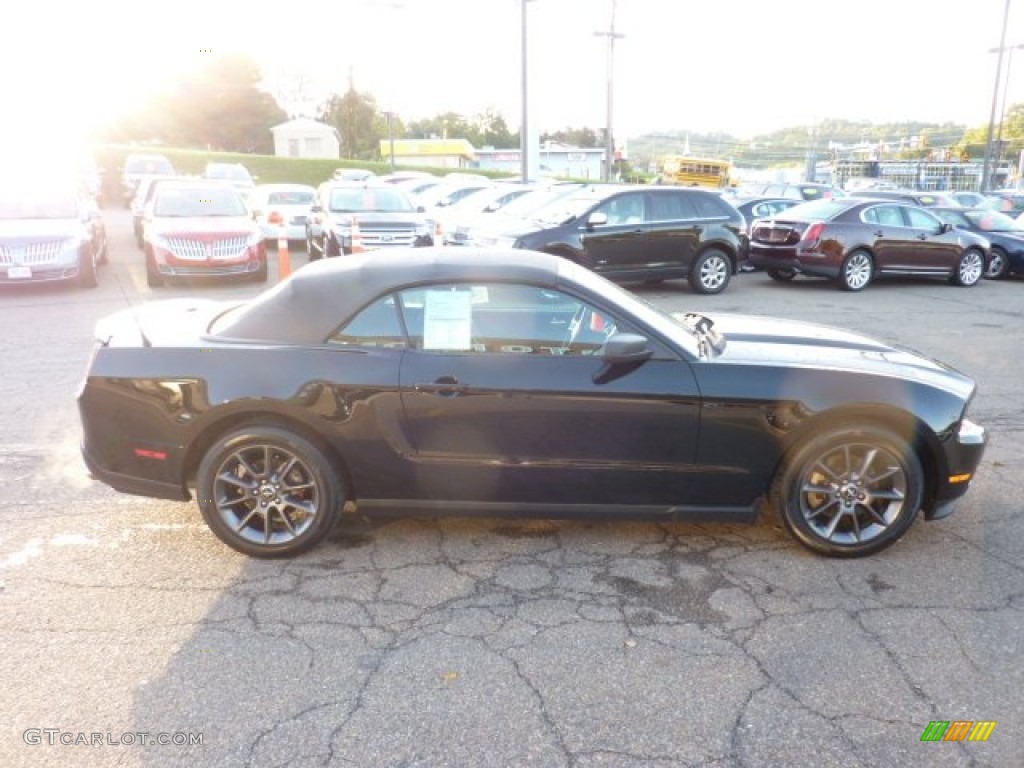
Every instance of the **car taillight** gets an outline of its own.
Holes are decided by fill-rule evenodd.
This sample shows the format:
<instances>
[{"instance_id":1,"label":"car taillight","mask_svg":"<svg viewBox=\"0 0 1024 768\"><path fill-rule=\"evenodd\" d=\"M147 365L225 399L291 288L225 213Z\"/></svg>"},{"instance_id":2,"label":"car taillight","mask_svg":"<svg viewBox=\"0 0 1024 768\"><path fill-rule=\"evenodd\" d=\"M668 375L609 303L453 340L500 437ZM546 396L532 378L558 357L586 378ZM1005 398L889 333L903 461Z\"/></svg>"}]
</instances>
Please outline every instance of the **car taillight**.
<instances>
[{"instance_id":1,"label":"car taillight","mask_svg":"<svg viewBox=\"0 0 1024 768\"><path fill-rule=\"evenodd\" d=\"M284 223L284 219L281 213L277 211L271 211L267 218L268 223L271 224L279 225Z\"/></svg>"},{"instance_id":2,"label":"car taillight","mask_svg":"<svg viewBox=\"0 0 1024 768\"><path fill-rule=\"evenodd\" d=\"M801 239L801 242L815 242L820 238L825 226L823 222L814 222L805 232Z\"/></svg>"}]
</instances>

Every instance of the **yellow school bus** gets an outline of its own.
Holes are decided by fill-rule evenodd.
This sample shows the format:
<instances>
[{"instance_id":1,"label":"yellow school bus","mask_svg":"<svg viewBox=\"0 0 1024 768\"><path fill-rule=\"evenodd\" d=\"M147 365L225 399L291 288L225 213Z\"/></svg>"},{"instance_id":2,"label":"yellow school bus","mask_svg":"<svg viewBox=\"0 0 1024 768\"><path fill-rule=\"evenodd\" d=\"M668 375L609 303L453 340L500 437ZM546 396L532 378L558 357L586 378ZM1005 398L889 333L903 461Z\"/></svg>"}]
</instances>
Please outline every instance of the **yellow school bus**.
<instances>
[{"instance_id":1,"label":"yellow school bus","mask_svg":"<svg viewBox=\"0 0 1024 768\"><path fill-rule=\"evenodd\" d=\"M731 161L725 160L685 156L673 155L662 158L659 180L663 184L686 186L696 186L716 188L722 188L730 185L733 167Z\"/></svg>"}]
</instances>

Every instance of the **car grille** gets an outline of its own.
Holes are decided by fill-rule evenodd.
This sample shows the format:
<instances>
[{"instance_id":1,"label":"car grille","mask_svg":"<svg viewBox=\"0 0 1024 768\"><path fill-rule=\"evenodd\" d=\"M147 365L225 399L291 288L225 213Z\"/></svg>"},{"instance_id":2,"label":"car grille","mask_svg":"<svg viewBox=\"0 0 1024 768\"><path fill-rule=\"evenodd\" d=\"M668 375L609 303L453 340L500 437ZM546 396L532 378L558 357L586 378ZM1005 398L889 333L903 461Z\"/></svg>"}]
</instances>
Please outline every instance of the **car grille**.
<instances>
[{"instance_id":1,"label":"car grille","mask_svg":"<svg viewBox=\"0 0 1024 768\"><path fill-rule=\"evenodd\" d=\"M20 265L30 266L50 264L57 262L60 255L72 245L68 240L49 240L29 244L19 247L0 245L0 265Z\"/></svg>"},{"instance_id":2,"label":"car grille","mask_svg":"<svg viewBox=\"0 0 1024 768\"><path fill-rule=\"evenodd\" d=\"M167 241L171 251L177 259L199 261L237 259L243 257L247 249L247 237L243 235L208 241L198 239L177 237L168 237Z\"/></svg>"},{"instance_id":3,"label":"car grille","mask_svg":"<svg viewBox=\"0 0 1024 768\"><path fill-rule=\"evenodd\" d=\"M754 227L751 234L751 241L772 245L792 245L798 243L801 235L790 227L781 227L766 225Z\"/></svg>"},{"instance_id":4,"label":"car grille","mask_svg":"<svg viewBox=\"0 0 1024 768\"><path fill-rule=\"evenodd\" d=\"M409 246L414 244L416 237L415 229L411 228L400 229L394 228L371 229L361 224L360 229L361 238L365 246L375 248L397 246Z\"/></svg>"}]
</instances>

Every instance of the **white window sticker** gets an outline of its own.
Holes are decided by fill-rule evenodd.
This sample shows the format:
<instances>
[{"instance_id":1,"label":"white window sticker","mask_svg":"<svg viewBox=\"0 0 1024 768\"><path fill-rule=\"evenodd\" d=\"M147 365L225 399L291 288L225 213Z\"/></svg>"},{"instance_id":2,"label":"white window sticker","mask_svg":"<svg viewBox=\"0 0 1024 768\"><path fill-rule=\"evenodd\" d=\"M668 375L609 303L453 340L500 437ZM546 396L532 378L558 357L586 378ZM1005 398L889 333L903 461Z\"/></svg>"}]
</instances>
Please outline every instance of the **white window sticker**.
<instances>
[{"instance_id":1,"label":"white window sticker","mask_svg":"<svg viewBox=\"0 0 1024 768\"><path fill-rule=\"evenodd\" d=\"M425 293L424 328L424 350L450 350L469 351L471 346L472 293L467 291L436 291L430 290Z\"/></svg>"}]
</instances>

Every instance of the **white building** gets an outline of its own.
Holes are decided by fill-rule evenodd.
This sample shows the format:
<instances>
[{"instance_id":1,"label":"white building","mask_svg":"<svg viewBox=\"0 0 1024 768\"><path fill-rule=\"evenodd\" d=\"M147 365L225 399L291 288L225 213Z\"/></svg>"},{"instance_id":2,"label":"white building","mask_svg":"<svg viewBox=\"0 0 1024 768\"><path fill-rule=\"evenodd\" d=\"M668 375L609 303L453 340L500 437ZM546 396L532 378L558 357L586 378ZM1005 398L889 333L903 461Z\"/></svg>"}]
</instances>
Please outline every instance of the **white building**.
<instances>
[{"instance_id":1,"label":"white building","mask_svg":"<svg viewBox=\"0 0 1024 768\"><path fill-rule=\"evenodd\" d=\"M340 137L334 128L326 124L307 118L297 118L270 128L274 139L274 155L281 157L308 158L329 158L336 159L340 157Z\"/></svg>"}]
</instances>

